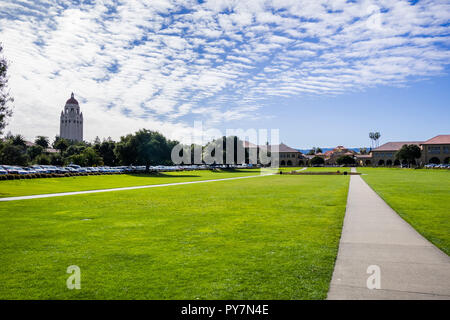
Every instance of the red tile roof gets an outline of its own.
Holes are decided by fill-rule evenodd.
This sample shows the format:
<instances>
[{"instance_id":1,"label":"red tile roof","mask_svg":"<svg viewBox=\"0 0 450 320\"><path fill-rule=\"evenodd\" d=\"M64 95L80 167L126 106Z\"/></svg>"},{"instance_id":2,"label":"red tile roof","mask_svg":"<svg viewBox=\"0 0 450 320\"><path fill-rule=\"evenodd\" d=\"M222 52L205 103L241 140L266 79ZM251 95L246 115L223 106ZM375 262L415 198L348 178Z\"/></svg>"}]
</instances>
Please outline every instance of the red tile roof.
<instances>
[{"instance_id":1,"label":"red tile roof","mask_svg":"<svg viewBox=\"0 0 450 320\"><path fill-rule=\"evenodd\" d=\"M423 144L450 144L450 135L438 135L422 143Z\"/></svg>"},{"instance_id":2,"label":"red tile roof","mask_svg":"<svg viewBox=\"0 0 450 320\"><path fill-rule=\"evenodd\" d=\"M296 149L294 149L282 143L278 145L278 152L285 152L298 153L302 153ZM268 148L269 152L272 148L274 148L275 145L269 145Z\"/></svg>"},{"instance_id":3,"label":"red tile roof","mask_svg":"<svg viewBox=\"0 0 450 320\"><path fill-rule=\"evenodd\" d=\"M243 142L244 148L257 148L257 145L254 144L248 141L245 141Z\"/></svg>"},{"instance_id":4,"label":"red tile roof","mask_svg":"<svg viewBox=\"0 0 450 320\"><path fill-rule=\"evenodd\" d=\"M406 141L402 142L388 142L372 150L373 151L396 151L400 150L402 146L406 144L408 145L412 144L417 145L419 145L423 143L420 141Z\"/></svg>"}]
</instances>

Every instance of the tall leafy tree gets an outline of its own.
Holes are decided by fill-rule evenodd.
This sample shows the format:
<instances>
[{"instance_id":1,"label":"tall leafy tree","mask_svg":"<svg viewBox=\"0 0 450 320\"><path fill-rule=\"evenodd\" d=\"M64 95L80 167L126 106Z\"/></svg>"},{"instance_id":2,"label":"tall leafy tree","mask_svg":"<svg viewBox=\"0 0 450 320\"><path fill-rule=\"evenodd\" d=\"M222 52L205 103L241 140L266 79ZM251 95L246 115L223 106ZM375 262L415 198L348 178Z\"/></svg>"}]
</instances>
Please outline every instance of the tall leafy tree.
<instances>
[{"instance_id":1,"label":"tall leafy tree","mask_svg":"<svg viewBox=\"0 0 450 320\"><path fill-rule=\"evenodd\" d=\"M34 145L30 147L28 147L26 151L28 156L33 163L33 161L34 159L43 153L44 149L42 146L38 145Z\"/></svg>"},{"instance_id":2,"label":"tall leafy tree","mask_svg":"<svg viewBox=\"0 0 450 320\"><path fill-rule=\"evenodd\" d=\"M336 163L340 165L348 165L355 164L355 159L352 157L348 155L344 155L346 156L340 156L340 157L336 159Z\"/></svg>"},{"instance_id":3,"label":"tall leafy tree","mask_svg":"<svg viewBox=\"0 0 450 320\"><path fill-rule=\"evenodd\" d=\"M374 140L376 144L377 148L379 145L379 140L381 136L380 132L375 132L374 135Z\"/></svg>"},{"instance_id":4,"label":"tall leafy tree","mask_svg":"<svg viewBox=\"0 0 450 320\"><path fill-rule=\"evenodd\" d=\"M371 138L371 148L373 149L374 146L375 136L374 132L370 132L369 135L370 140Z\"/></svg>"},{"instance_id":5,"label":"tall leafy tree","mask_svg":"<svg viewBox=\"0 0 450 320\"><path fill-rule=\"evenodd\" d=\"M310 150L309 150L307 154L310 155L314 155L318 153L322 153L323 152L321 148L319 147L314 147Z\"/></svg>"},{"instance_id":6,"label":"tall leafy tree","mask_svg":"<svg viewBox=\"0 0 450 320\"><path fill-rule=\"evenodd\" d=\"M52 148L59 150L61 154L62 153L70 146L70 142L66 139L62 138L58 136L56 136L52 146L54 147Z\"/></svg>"},{"instance_id":7,"label":"tall leafy tree","mask_svg":"<svg viewBox=\"0 0 450 320\"><path fill-rule=\"evenodd\" d=\"M10 142L7 142L3 147L0 154L0 162L1 164L10 165L15 165L24 166L28 163L28 158L25 152L25 148L21 146L15 145Z\"/></svg>"},{"instance_id":8,"label":"tall leafy tree","mask_svg":"<svg viewBox=\"0 0 450 320\"><path fill-rule=\"evenodd\" d=\"M48 137L42 136L37 136L34 143L44 148L44 149L49 147L50 143Z\"/></svg>"},{"instance_id":9,"label":"tall leafy tree","mask_svg":"<svg viewBox=\"0 0 450 320\"><path fill-rule=\"evenodd\" d=\"M18 134L16 135L10 135L5 139L9 140L12 145L21 147L25 149L26 147L26 143L25 139L22 135Z\"/></svg>"},{"instance_id":10,"label":"tall leafy tree","mask_svg":"<svg viewBox=\"0 0 450 320\"><path fill-rule=\"evenodd\" d=\"M117 144L114 151L120 162L124 165L145 165L147 171L150 165L167 164L171 163L171 145L175 143L168 140L158 132L145 129L141 129L136 133L121 137L121 139Z\"/></svg>"},{"instance_id":11,"label":"tall leafy tree","mask_svg":"<svg viewBox=\"0 0 450 320\"><path fill-rule=\"evenodd\" d=\"M96 151L103 159L104 164L108 166L115 166L118 164L118 160L115 153L114 152L115 146L116 148L116 143L110 139L106 140L102 141L104 142L100 142L100 140L96 140L94 143L94 148Z\"/></svg>"},{"instance_id":12,"label":"tall leafy tree","mask_svg":"<svg viewBox=\"0 0 450 320\"><path fill-rule=\"evenodd\" d=\"M321 165L325 163L324 159L322 157L316 156L312 158L310 162L313 165Z\"/></svg>"},{"instance_id":13,"label":"tall leafy tree","mask_svg":"<svg viewBox=\"0 0 450 320\"><path fill-rule=\"evenodd\" d=\"M226 164L228 165L233 164L237 164L242 160L248 163L249 157L249 152L248 148L244 148L244 142L236 136L230 136L228 137L224 136L220 138L212 141L208 143L205 147L204 153L204 157L206 157L210 151L212 157L216 156L215 152L222 150L222 164ZM227 142L231 144L234 150L228 150ZM238 158L243 155L243 159Z\"/></svg>"},{"instance_id":14,"label":"tall leafy tree","mask_svg":"<svg viewBox=\"0 0 450 320\"><path fill-rule=\"evenodd\" d=\"M404 160L410 165L415 163L416 159L419 159L421 156L421 151L419 147L419 146L412 144L408 145L404 144L401 149L397 151L395 157L400 160Z\"/></svg>"},{"instance_id":15,"label":"tall leafy tree","mask_svg":"<svg viewBox=\"0 0 450 320\"><path fill-rule=\"evenodd\" d=\"M12 105L13 99L10 95L7 85L8 81L7 72L8 64L5 58L1 56L3 50L3 46L0 42L0 133L1 135L7 123L7 118L12 115Z\"/></svg>"}]
</instances>

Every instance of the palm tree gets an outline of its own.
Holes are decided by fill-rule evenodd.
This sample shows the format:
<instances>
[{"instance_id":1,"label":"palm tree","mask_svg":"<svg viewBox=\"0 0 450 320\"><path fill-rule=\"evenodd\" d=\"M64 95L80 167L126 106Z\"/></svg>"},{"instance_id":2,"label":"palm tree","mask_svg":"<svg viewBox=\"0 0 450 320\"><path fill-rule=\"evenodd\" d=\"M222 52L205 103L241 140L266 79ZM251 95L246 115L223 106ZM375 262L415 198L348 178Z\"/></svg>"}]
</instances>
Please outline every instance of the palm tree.
<instances>
[{"instance_id":1,"label":"palm tree","mask_svg":"<svg viewBox=\"0 0 450 320\"><path fill-rule=\"evenodd\" d=\"M371 138L371 148L373 149L375 137L374 139L375 136L375 133L374 132L370 132L369 135L370 140Z\"/></svg>"},{"instance_id":2,"label":"palm tree","mask_svg":"<svg viewBox=\"0 0 450 320\"><path fill-rule=\"evenodd\" d=\"M374 139L378 148L379 145L379 142L378 142L381 136L380 132L375 132L374 135Z\"/></svg>"}]
</instances>

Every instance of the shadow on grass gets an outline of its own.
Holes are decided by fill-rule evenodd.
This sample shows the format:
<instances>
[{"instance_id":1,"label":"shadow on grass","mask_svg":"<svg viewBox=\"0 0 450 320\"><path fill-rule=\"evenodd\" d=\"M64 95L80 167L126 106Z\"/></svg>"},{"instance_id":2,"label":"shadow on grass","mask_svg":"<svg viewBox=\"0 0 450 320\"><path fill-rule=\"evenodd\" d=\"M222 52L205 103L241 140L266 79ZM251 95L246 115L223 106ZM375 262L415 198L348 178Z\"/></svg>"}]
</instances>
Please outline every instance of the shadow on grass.
<instances>
[{"instance_id":1,"label":"shadow on grass","mask_svg":"<svg viewBox=\"0 0 450 320\"><path fill-rule=\"evenodd\" d=\"M139 173L141 174L135 173L131 173L127 174L123 174L127 176L140 177L155 177L166 178L193 177L202 177L199 175L186 174L178 175L171 175L163 173Z\"/></svg>"},{"instance_id":2,"label":"shadow on grass","mask_svg":"<svg viewBox=\"0 0 450 320\"><path fill-rule=\"evenodd\" d=\"M228 173L232 172L239 173L255 173L255 169L237 169L231 168L229 169L221 168L219 169L212 169L208 170L209 172L220 173Z\"/></svg>"}]
</instances>

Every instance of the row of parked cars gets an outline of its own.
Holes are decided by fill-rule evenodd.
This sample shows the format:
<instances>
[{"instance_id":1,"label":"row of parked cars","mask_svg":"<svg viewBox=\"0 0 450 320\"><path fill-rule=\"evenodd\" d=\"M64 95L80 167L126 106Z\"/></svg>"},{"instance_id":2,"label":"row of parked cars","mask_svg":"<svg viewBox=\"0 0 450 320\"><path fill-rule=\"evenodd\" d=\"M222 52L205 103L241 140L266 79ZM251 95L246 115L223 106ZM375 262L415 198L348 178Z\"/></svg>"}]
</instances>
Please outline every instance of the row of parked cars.
<instances>
[{"instance_id":1,"label":"row of parked cars","mask_svg":"<svg viewBox=\"0 0 450 320\"><path fill-rule=\"evenodd\" d=\"M0 165L0 174L16 174L23 175L41 173L51 174L80 173L120 173L143 172L146 170L146 166L121 166L111 167L107 166L95 167L82 167L75 164L71 164L64 167L49 165L34 165L25 167L6 165ZM206 170L216 168L248 168L252 165L231 165L233 166L219 165L212 166L206 165L187 165L185 166L150 166L148 170L158 172L180 171L193 170Z\"/></svg>"},{"instance_id":2,"label":"row of parked cars","mask_svg":"<svg viewBox=\"0 0 450 320\"><path fill-rule=\"evenodd\" d=\"M428 164L424 166L425 168L436 169L450 169L450 164Z\"/></svg>"}]
</instances>

